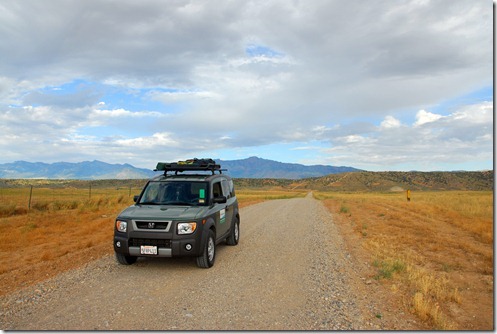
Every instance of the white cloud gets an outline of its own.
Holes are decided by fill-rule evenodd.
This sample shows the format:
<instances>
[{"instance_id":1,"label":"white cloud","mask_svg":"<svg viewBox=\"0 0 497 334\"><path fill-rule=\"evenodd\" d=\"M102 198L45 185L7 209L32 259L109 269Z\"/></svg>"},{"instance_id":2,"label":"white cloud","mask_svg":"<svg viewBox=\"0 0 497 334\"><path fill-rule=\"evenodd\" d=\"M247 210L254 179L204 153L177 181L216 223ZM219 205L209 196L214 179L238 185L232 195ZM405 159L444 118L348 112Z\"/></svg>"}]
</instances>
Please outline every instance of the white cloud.
<instances>
[{"instance_id":1,"label":"white cloud","mask_svg":"<svg viewBox=\"0 0 497 334\"><path fill-rule=\"evenodd\" d=\"M173 139L174 134L165 132L161 133L155 133L151 136L147 137L142 137L127 139L117 139L115 142L117 145L136 148L140 148L155 149L161 147L176 147L181 144L177 140Z\"/></svg>"},{"instance_id":2,"label":"white cloud","mask_svg":"<svg viewBox=\"0 0 497 334\"><path fill-rule=\"evenodd\" d=\"M416 115L416 119L415 126L419 126L428 123L434 122L438 120L444 116L436 114L422 110L420 110Z\"/></svg>"},{"instance_id":3,"label":"white cloud","mask_svg":"<svg viewBox=\"0 0 497 334\"><path fill-rule=\"evenodd\" d=\"M337 164L346 164L352 161L352 165L373 170L394 170L400 167L412 169L431 170L436 169L437 164L458 166L473 162L482 163L487 161L487 165L491 163L493 154L493 125L492 114L493 108L489 101L461 107L445 117L422 110L417 113L417 121L411 126L380 126L373 132L368 131L366 135L359 133L342 137L334 137L332 132L330 136L330 147L322 151L328 155L328 161Z\"/></svg>"},{"instance_id":4,"label":"white cloud","mask_svg":"<svg viewBox=\"0 0 497 334\"><path fill-rule=\"evenodd\" d=\"M474 105L466 106L460 110L456 111L453 115L454 119L461 120L471 123L476 123L476 124L480 123L490 125L493 121L493 102L484 102Z\"/></svg>"},{"instance_id":5,"label":"white cloud","mask_svg":"<svg viewBox=\"0 0 497 334\"><path fill-rule=\"evenodd\" d=\"M119 109L115 109L111 110L105 109L94 109L92 113L92 117L116 118L127 117L133 118L152 117L161 117L164 115L160 113L152 111L148 112L133 112L121 108Z\"/></svg>"},{"instance_id":6,"label":"white cloud","mask_svg":"<svg viewBox=\"0 0 497 334\"><path fill-rule=\"evenodd\" d=\"M159 101L165 104L172 104L182 102L187 102L202 100L206 99L221 100L223 97L223 95L215 92L205 91L177 91L173 92L152 92L147 95L153 100Z\"/></svg>"},{"instance_id":7,"label":"white cloud","mask_svg":"<svg viewBox=\"0 0 497 334\"><path fill-rule=\"evenodd\" d=\"M343 138L343 142L347 144L357 144L361 143L364 144L369 143L368 137L367 139L366 137L359 135L350 135Z\"/></svg>"},{"instance_id":8,"label":"white cloud","mask_svg":"<svg viewBox=\"0 0 497 334\"><path fill-rule=\"evenodd\" d=\"M115 0L106 1L26 0L21 2L3 2L0 7L0 143L10 141L11 145L1 146L5 163L14 157L29 160L49 159L39 153L56 146L50 157L60 161L72 156L92 156L103 153L115 162L124 157L145 158L151 151L135 152L133 142L163 148L161 140L170 144L169 154L176 157L210 148L231 148L236 152L248 147L295 142L297 147L313 147L310 142L330 143L335 156L351 159L341 164L381 162L385 156L397 161L418 161L420 153L449 145L448 152L460 155L463 148L487 156L488 122L492 123L493 103L479 105L470 100L468 108L456 103L443 110L433 108L459 97L492 86L492 50L493 40L491 4L480 1L450 0L364 3L343 0L287 1L182 1L178 2ZM412 126L405 120L414 118ZM458 152L449 149L461 146Z\"/></svg>"},{"instance_id":9,"label":"white cloud","mask_svg":"<svg viewBox=\"0 0 497 334\"><path fill-rule=\"evenodd\" d=\"M401 122L397 119L390 115L385 117L384 121L381 122L381 127L386 128L394 128L399 127L401 126Z\"/></svg>"}]
</instances>

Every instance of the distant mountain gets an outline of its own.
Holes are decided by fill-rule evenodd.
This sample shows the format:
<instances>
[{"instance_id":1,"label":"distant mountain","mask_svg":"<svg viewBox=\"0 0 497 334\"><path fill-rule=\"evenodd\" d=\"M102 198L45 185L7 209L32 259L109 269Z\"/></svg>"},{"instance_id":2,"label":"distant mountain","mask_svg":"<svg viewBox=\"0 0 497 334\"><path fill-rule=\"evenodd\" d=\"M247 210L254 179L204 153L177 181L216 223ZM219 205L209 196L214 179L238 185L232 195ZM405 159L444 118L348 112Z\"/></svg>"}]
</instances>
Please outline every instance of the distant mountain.
<instances>
[{"instance_id":1,"label":"distant mountain","mask_svg":"<svg viewBox=\"0 0 497 334\"><path fill-rule=\"evenodd\" d=\"M468 190L485 190L489 191L494 189L494 171L419 172L415 171L405 172L375 172L361 171L348 167L316 166L306 166L295 164L289 164L252 157L247 159L227 161L217 160L223 168L229 169L226 173L234 177L238 189L249 188L268 189L277 188L312 191L381 192L400 192L409 189L415 191ZM110 164L99 161L72 163L61 162L52 164L19 161L12 163L0 164L0 187L25 186L29 179L41 179L48 184L60 186L87 187L87 182L91 181L96 185L117 187L134 183L136 187L140 188L145 180L157 174L151 170L136 168L128 164ZM325 174L315 177L304 177L318 172ZM336 172L348 168L355 172Z\"/></svg>"},{"instance_id":2,"label":"distant mountain","mask_svg":"<svg viewBox=\"0 0 497 334\"><path fill-rule=\"evenodd\" d=\"M9 179L76 179L85 180L108 179L142 179L149 178L155 174L152 170L136 168L128 164L110 164L95 160L76 163L59 162L50 164L46 163L38 162L33 163L24 161L17 161L12 163L0 164L0 178Z\"/></svg>"},{"instance_id":3,"label":"distant mountain","mask_svg":"<svg viewBox=\"0 0 497 334\"><path fill-rule=\"evenodd\" d=\"M59 162L48 164L49 163L18 161L12 163L0 164L0 178L7 179L74 179L85 180L108 179L147 179L158 174L151 170L138 168L128 164L110 164L96 160L76 163ZM285 163L254 157L238 160L216 160L224 169L228 169L227 174L235 178L264 178L287 179L299 179L346 172L361 171L351 167L337 167L321 165L307 166L299 164Z\"/></svg>"},{"instance_id":4,"label":"distant mountain","mask_svg":"<svg viewBox=\"0 0 497 334\"><path fill-rule=\"evenodd\" d=\"M284 163L256 157L250 157L246 159L236 160L222 160L216 159L216 162L220 163L222 168L227 168L227 174L235 178L265 178L298 179L323 176L326 175L347 172L357 172L362 170L351 167L346 167L342 166L338 167L325 165L315 165L309 166L293 163Z\"/></svg>"}]
</instances>

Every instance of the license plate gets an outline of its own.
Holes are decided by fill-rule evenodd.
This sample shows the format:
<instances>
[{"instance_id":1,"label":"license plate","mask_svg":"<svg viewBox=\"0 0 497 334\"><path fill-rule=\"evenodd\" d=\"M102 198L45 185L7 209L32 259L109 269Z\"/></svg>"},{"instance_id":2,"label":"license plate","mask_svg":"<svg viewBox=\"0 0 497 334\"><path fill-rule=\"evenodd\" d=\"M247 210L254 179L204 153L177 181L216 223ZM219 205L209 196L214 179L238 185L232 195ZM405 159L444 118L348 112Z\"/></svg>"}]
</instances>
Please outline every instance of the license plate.
<instances>
[{"instance_id":1,"label":"license plate","mask_svg":"<svg viewBox=\"0 0 497 334\"><path fill-rule=\"evenodd\" d=\"M140 249L142 255L157 255L157 246L141 246Z\"/></svg>"}]
</instances>

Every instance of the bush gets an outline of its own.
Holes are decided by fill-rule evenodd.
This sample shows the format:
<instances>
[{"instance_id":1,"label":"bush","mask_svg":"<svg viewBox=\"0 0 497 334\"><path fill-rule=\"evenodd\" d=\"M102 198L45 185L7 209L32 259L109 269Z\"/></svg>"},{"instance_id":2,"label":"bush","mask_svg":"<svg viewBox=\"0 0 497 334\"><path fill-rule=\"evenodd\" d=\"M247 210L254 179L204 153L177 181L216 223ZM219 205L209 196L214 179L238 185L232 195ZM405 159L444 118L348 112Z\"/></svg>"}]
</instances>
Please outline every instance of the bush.
<instances>
[{"instance_id":1,"label":"bush","mask_svg":"<svg viewBox=\"0 0 497 334\"><path fill-rule=\"evenodd\" d=\"M0 217L8 217L16 215L26 214L28 210L24 207L17 206L16 204L1 204L0 207Z\"/></svg>"}]
</instances>

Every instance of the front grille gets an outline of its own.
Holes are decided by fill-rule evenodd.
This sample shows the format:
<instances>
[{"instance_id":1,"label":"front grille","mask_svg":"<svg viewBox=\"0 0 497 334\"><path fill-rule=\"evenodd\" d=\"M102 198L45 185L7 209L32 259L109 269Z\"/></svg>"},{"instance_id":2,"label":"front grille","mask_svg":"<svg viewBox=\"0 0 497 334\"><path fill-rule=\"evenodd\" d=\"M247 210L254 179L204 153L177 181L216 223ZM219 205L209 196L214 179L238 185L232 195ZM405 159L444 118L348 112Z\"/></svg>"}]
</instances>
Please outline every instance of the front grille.
<instances>
[{"instance_id":1,"label":"front grille","mask_svg":"<svg viewBox=\"0 0 497 334\"><path fill-rule=\"evenodd\" d=\"M139 229L158 229L163 230L167 229L168 225L171 222L165 221L136 221L136 224Z\"/></svg>"},{"instance_id":2,"label":"front grille","mask_svg":"<svg viewBox=\"0 0 497 334\"><path fill-rule=\"evenodd\" d=\"M130 238L128 244L129 242L129 246L132 246L139 247L143 245L146 246L156 246L164 248L171 248L171 240L167 239L148 239L134 238Z\"/></svg>"}]
</instances>

